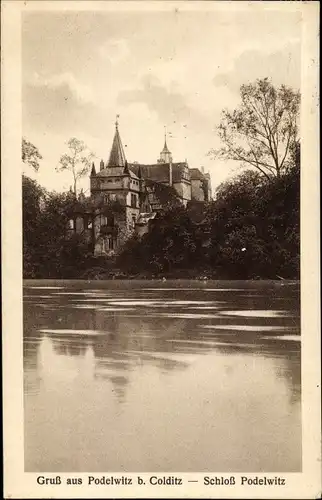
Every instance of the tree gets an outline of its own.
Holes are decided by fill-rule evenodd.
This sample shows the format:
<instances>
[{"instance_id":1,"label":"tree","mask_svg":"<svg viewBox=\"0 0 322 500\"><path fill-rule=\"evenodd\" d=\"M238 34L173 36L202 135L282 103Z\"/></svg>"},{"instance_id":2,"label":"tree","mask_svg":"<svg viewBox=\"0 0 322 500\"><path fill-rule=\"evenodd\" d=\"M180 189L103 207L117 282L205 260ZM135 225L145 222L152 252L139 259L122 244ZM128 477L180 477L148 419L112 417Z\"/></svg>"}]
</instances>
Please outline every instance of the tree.
<instances>
[{"instance_id":1,"label":"tree","mask_svg":"<svg viewBox=\"0 0 322 500\"><path fill-rule=\"evenodd\" d=\"M74 195L69 193L62 194L46 191L35 181L23 176L22 192L23 196L23 269L25 278L61 278L78 277L92 261L92 250L85 234L73 234L68 230L70 217L73 213L76 202Z\"/></svg>"},{"instance_id":2,"label":"tree","mask_svg":"<svg viewBox=\"0 0 322 500\"><path fill-rule=\"evenodd\" d=\"M287 170L279 177L275 177L268 180L257 171L249 170L219 186L216 199L208 208L207 218L210 231L210 242L208 253L211 266L215 269L223 279L275 278L279 276L294 279L299 277L300 251L300 166L297 146L294 150L294 156L293 165L289 164Z\"/></svg>"},{"instance_id":3,"label":"tree","mask_svg":"<svg viewBox=\"0 0 322 500\"><path fill-rule=\"evenodd\" d=\"M213 149L209 152L216 158L239 161L241 165L256 168L265 178L279 177L285 171L292 148L297 136L298 129L297 125L300 103L300 93L284 85L276 89L269 80L265 78L246 85L242 85L240 89L241 99L241 105L233 111L223 110L221 122L218 128L218 133L223 145L220 149Z\"/></svg>"},{"instance_id":4,"label":"tree","mask_svg":"<svg viewBox=\"0 0 322 500\"><path fill-rule=\"evenodd\" d=\"M41 208L44 204L47 194L44 188L43 188L35 181L24 175L23 174L22 181L23 221L23 260L24 276L32 278L36 277L39 257L38 253L39 241L39 237L42 233L41 224L41 216L42 218Z\"/></svg>"},{"instance_id":5,"label":"tree","mask_svg":"<svg viewBox=\"0 0 322 500\"><path fill-rule=\"evenodd\" d=\"M22 161L26 164L27 164L34 169L33 170L37 172L39 169L39 161L43 158L38 149L38 148L24 138L22 138Z\"/></svg>"},{"instance_id":6,"label":"tree","mask_svg":"<svg viewBox=\"0 0 322 500\"><path fill-rule=\"evenodd\" d=\"M76 195L77 191L77 182L88 173L90 168L92 159L94 158L94 154L90 152L84 142L74 137L67 142L69 151L61 156L59 161L59 165L55 169L59 172L68 170L72 173L73 177L74 194Z\"/></svg>"}]
</instances>

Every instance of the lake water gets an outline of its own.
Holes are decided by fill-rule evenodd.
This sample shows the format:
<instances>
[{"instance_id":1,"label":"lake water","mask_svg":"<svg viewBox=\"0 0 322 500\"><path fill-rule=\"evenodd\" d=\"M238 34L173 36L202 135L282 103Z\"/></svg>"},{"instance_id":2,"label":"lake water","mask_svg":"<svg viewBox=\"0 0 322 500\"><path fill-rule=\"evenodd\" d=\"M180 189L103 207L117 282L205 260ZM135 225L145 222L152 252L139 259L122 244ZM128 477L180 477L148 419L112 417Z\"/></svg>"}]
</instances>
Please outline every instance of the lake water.
<instances>
[{"instance_id":1,"label":"lake water","mask_svg":"<svg viewBox=\"0 0 322 500\"><path fill-rule=\"evenodd\" d=\"M301 417L299 284L286 282L158 281L37 281L24 282L24 362L25 470L37 472L151 472L204 472L288 472L301 470Z\"/></svg>"}]
</instances>

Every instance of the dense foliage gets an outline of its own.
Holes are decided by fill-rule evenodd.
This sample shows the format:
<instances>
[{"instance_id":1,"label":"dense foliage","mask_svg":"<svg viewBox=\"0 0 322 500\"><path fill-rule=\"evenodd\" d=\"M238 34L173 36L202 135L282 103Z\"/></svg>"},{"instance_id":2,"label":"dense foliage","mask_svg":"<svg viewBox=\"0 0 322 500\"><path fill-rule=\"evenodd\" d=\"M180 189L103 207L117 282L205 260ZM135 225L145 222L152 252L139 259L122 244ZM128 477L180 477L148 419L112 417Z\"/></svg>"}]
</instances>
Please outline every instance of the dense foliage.
<instances>
[{"instance_id":1,"label":"dense foliage","mask_svg":"<svg viewBox=\"0 0 322 500\"><path fill-rule=\"evenodd\" d=\"M37 172L39 169L39 161L43 158L38 149L38 148L25 138L23 136L21 146L21 153L22 161L26 164L30 166L33 170Z\"/></svg>"},{"instance_id":2,"label":"dense foliage","mask_svg":"<svg viewBox=\"0 0 322 500\"><path fill-rule=\"evenodd\" d=\"M23 253L24 277L33 278L62 278L77 277L77 273L86 268L92 259L89 245L82 235L68 234L68 224L70 212L74 203L74 198L67 194L49 193L38 185L36 181L23 176Z\"/></svg>"}]
</instances>

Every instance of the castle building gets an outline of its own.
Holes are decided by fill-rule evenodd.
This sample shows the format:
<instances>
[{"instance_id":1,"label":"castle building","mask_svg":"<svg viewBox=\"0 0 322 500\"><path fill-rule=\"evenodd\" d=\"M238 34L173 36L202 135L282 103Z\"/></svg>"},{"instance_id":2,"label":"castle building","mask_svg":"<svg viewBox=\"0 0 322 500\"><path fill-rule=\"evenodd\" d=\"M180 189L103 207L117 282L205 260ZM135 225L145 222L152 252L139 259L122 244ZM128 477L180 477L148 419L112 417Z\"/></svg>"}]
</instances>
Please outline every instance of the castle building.
<instances>
[{"instance_id":1,"label":"castle building","mask_svg":"<svg viewBox=\"0 0 322 500\"><path fill-rule=\"evenodd\" d=\"M90 186L91 200L102 206L110 207L112 210L101 210L100 215L93 220L93 227L90 228L95 241L95 255L107 254L118 251L125 243L130 236L136 233L140 236L148 231L149 221L154 218L158 210L162 209L163 202L157 197L158 188L166 187L174 193L178 201L185 205L190 201L205 202L211 200L211 188L210 175L197 168L189 168L187 161L181 162L174 162L165 137L164 145L156 164L127 163L120 135L118 122L116 121L113 141L108 161L101 160L98 172L93 162L90 178Z\"/></svg>"}]
</instances>

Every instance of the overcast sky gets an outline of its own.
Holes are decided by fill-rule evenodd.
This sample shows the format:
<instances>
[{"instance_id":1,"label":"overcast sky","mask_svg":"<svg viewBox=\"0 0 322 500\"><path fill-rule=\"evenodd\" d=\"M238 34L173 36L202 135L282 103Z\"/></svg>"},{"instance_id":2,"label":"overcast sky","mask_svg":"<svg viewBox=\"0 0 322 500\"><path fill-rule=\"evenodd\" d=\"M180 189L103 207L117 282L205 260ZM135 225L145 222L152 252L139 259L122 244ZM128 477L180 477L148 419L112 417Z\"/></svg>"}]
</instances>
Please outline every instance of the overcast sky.
<instances>
[{"instance_id":1,"label":"overcast sky","mask_svg":"<svg viewBox=\"0 0 322 500\"><path fill-rule=\"evenodd\" d=\"M234 11L230 4L226 10L188 11L184 8L155 11L142 11L130 12L130 2L128 11L84 12L43 11L22 13L23 135L37 146L44 158L37 180L46 187L59 190L68 189L72 182L68 174L54 173L60 156L66 149L65 141L74 136L83 140L97 156L96 164L102 158L107 161L113 139L115 116L119 114L119 128L128 161L155 163L163 146L164 125L169 132L168 146L173 154L174 162L188 160L190 168L203 166L211 173L213 188L234 172L231 165L219 161L215 162L206 155L209 149L218 145L215 130L223 107L233 108L239 103L239 85L263 77L270 77L276 85L283 83L300 89L301 14L297 11L297 2L288 2L288 9L283 12L264 8L264 3L255 1L256 7L244 5L244 11ZM86 178L82 184L86 190L90 184Z\"/></svg>"}]
</instances>

